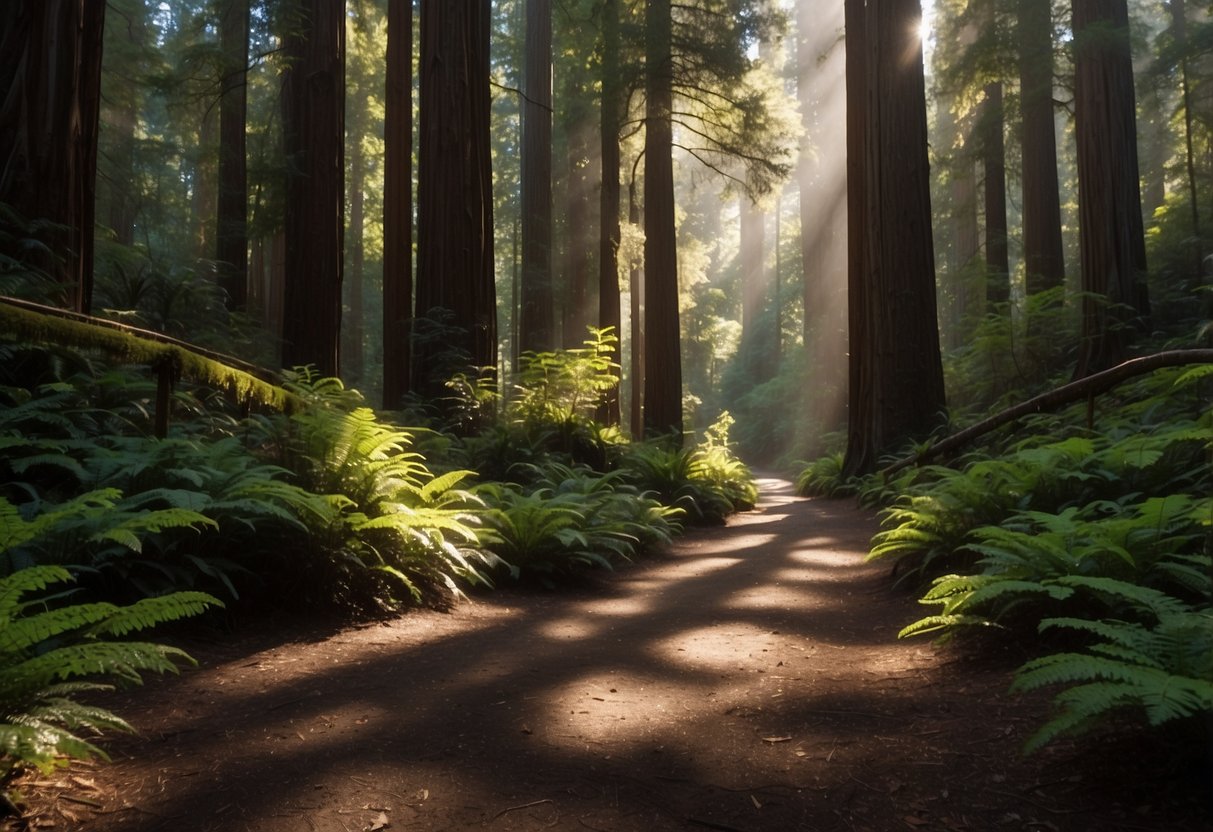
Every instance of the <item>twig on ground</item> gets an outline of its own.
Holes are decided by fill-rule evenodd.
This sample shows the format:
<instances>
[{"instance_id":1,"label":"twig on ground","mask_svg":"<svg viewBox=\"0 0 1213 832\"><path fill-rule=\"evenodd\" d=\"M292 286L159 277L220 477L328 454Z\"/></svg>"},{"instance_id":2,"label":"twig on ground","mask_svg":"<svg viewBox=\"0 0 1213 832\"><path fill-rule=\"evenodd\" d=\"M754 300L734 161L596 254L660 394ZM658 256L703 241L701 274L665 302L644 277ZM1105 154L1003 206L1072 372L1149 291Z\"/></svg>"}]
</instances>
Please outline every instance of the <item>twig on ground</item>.
<instances>
[{"instance_id":1,"label":"twig on ground","mask_svg":"<svg viewBox=\"0 0 1213 832\"><path fill-rule=\"evenodd\" d=\"M550 799L543 799L528 803L506 808L498 812L491 820L495 820L500 817L510 812L530 808L541 805L555 803Z\"/></svg>"}]
</instances>

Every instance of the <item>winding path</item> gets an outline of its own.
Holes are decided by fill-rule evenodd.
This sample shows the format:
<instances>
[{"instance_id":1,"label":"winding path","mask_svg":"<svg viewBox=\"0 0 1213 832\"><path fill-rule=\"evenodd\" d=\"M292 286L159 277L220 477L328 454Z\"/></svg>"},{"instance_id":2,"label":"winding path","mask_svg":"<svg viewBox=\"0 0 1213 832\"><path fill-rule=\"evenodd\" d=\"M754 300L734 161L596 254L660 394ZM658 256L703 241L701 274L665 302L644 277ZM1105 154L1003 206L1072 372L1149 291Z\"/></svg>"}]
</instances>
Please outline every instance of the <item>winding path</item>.
<instances>
[{"instance_id":1,"label":"winding path","mask_svg":"<svg viewBox=\"0 0 1213 832\"><path fill-rule=\"evenodd\" d=\"M1005 700L1006 668L954 667L926 641L897 642L895 634L918 609L911 599L890 591L886 567L862 564L874 519L842 503L795 499L787 481L765 479L761 506L720 528L693 531L657 556L571 594L496 592L444 613L418 612L386 624L349 629L315 640L261 647L251 641L196 652L204 666L143 690L119 708L142 732L142 737L111 740L115 763L76 774L75 793L56 805L84 830L342 832L382 829L597 830L874 830L1098 829L1135 828L1131 809L1068 805L1077 798L1062 759L1019 760L1018 749L1042 705Z\"/></svg>"}]
</instances>

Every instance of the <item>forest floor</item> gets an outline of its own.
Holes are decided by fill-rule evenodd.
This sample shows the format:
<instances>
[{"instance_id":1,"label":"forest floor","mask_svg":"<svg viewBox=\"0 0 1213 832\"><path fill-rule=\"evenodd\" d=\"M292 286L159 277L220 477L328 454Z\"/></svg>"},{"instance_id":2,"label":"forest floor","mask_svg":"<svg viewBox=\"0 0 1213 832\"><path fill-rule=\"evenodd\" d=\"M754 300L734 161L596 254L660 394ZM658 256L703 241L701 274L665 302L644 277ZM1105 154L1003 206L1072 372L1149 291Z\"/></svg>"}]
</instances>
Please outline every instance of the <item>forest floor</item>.
<instances>
[{"instance_id":1,"label":"forest floor","mask_svg":"<svg viewBox=\"0 0 1213 832\"><path fill-rule=\"evenodd\" d=\"M862 563L875 519L845 502L796 499L789 483L766 478L759 509L732 518L726 527L693 531L643 562L564 592L498 590L444 611L416 611L390 622L338 629L284 622L217 643L188 644L201 665L108 702L142 733L106 740L114 762L80 767L22 782L34 829L299 832L364 832L368 830L748 830L1083 830L1195 830L1213 828L1208 769L1196 772L1162 747L1111 732L1092 744L1059 743L1028 759L1020 747L1048 711L1048 697L1008 697L1010 674L1025 655L972 656L922 640L897 641L896 631L920 614L912 596L892 590L887 566Z\"/></svg>"}]
</instances>

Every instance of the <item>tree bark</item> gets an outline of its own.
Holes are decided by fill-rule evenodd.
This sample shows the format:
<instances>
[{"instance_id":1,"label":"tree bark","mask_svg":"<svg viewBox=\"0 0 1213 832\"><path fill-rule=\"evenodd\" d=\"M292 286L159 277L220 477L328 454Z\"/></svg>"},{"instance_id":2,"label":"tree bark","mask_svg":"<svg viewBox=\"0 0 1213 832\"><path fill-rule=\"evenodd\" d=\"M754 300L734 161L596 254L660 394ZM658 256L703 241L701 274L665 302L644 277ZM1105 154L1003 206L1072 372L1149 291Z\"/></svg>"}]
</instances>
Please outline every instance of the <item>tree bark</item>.
<instances>
[{"instance_id":1,"label":"tree bark","mask_svg":"<svg viewBox=\"0 0 1213 832\"><path fill-rule=\"evenodd\" d=\"M9 204L27 219L47 220L60 226L45 241L52 252L42 265L63 287L63 303L78 312L89 313L92 295L97 139L100 104L101 64L106 4L92 0L8 0L0 5L0 155L0 201Z\"/></svg>"},{"instance_id":2,"label":"tree bark","mask_svg":"<svg viewBox=\"0 0 1213 832\"><path fill-rule=\"evenodd\" d=\"M412 79L413 0L389 0L385 117L384 271L383 320L383 403L386 408L398 407L405 393L411 389L410 363L411 349L410 338L413 286L412 257Z\"/></svg>"},{"instance_id":3,"label":"tree bark","mask_svg":"<svg viewBox=\"0 0 1213 832\"><path fill-rule=\"evenodd\" d=\"M247 232L248 198L246 154L246 139L248 42L250 13L248 0L228 0L223 8L221 23L222 83L220 102L220 122L217 219L215 256L219 266L220 285L225 289L228 309L241 310L247 306L248 236Z\"/></svg>"},{"instance_id":4,"label":"tree bark","mask_svg":"<svg viewBox=\"0 0 1213 832\"><path fill-rule=\"evenodd\" d=\"M1078 379L1123 362L1135 327L1139 329L1150 313L1145 281L1146 260L1139 185L1134 86L1126 0L1073 0L1072 10L1075 45L1075 127L1078 152L1079 201L1083 299L1080 350L1074 377Z\"/></svg>"},{"instance_id":5,"label":"tree bark","mask_svg":"<svg viewBox=\"0 0 1213 832\"><path fill-rule=\"evenodd\" d=\"M1051 0L1020 0L1018 30L1022 120L1021 125L1023 225L1023 238L1026 290L1029 296L1064 285L1065 274L1057 168L1057 152L1053 105L1053 54Z\"/></svg>"},{"instance_id":6,"label":"tree bark","mask_svg":"<svg viewBox=\"0 0 1213 832\"><path fill-rule=\"evenodd\" d=\"M289 59L283 82L284 146L288 162L287 192L285 218L286 244L286 277L283 302L283 366L312 365L323 377L339 374L340 326L342 308L344 189L344 81L345 3L340 0L297 0L298 26L284 38L283 48Z\"/></svg>"},{"instance_id":7,"label":"tree bark","mask_svg":"<svg viewBox=\"0 0 1213 832\"><path fill-rule=\"evenodd\" d=\"M671 0L646 0L646 93L644 207L645 335L644 431L645 437L673 436L675 442L681 444L683 425L678 280L672 161L672 90L673 72L671 50Z\"/></svg>"},{"instance_id":8,"label":"tree bark","mask_svg":"<svg viewBox=\"0 0 1213 832\"><path fill-rule=\"evenodd\" d=\"M937 325L922 52L917 34L921 18L920 3L901 0L869 0L864 21L865 92L867 100L862 177L864 187L863 270L857 282L862 283L857 314L863 318L852 334L851 362L858 364L858 406L851 411L845 470L852 474L873 470L880 456L905 442L926 435L943 421L945 401Z\"/></svg>"},{"instance_id":9,"label":"tree bark","mask_svg":"<svg viewBox=\"0 0 1213 832\"><path fill-rule=\"evenodd\" d=\"M619 249L621 241L620 213L621 203L619 131L623 110L620 62L619 0L605 0L603 4L602 63L600 123L601 184L600 197L599 270L599 304L598 325L600 329L610 329L622 345L621 318L621 295L619 277ZM620 424L620 385L617 383L605 392L597 418L604 424L614 426Z\"/></svg>"},{"instance_id":10,"label":"tree bark","mask_svg":"<svg viewBox=\"0 0 1213 832\"><path fill-rule=\"evenodd\" d=\"M415 386L426 393L440 394L450 373L470 366L496 368L497 354L493 248L489 73L489 37L490 3L486 0L451 3L446 0L421 0L421 95L417 307L420 316L440 308L450 313L451 340L414 339Z\"/></svg>"}]
</instances>

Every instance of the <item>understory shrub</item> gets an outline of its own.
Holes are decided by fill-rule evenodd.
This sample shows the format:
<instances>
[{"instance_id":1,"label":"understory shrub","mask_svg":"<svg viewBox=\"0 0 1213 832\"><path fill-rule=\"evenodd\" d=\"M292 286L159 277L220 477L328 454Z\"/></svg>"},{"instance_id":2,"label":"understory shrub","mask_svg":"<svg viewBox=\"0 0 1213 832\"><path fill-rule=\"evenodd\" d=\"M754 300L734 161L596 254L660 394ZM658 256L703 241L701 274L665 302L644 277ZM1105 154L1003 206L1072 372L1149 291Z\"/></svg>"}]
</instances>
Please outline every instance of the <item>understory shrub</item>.
<instances>
[{"instance_id":1,"label":"understory shrub","mask_svg":"<svg viewBox=\"0 0 1213 832\"><path fill-rule=\"evenodd\" d=\"M46 588L73 579L63 567L45 565L26 568L0 579L0 788L6 788L14 775L29 766L46 772L73 759L108 758L104 751L85 735L109 730L132 731L130 724L109 710L77 701L82 693L113 689L109 682L140 683L142 672L177 672L179 664L194 664L193 659L178 648L151 643L119 640L130 633L198 614L221 602L201 592L181 592L141 600L124 608L106 602L67 603L68 593L44 595ZM0 546L7 552L10 538L1 537Z\"/></svg>"},{"instance_id":2,"label":"understory shrub","mask_svg":"<svg viewBox=\"0 0 1213 832\"><path fill-rule=\"evenodd\" d=\"M1013 691L1059 686L1055 713L1027 744L1029 752L1063 735L1078 734L1123 715L1140 717L1153 728L1178 720L1213 720L1213 549L1209 548L1213 523L1213 476L1207 458L1213 446L1213 413L1193 393L1210 373L1205 368L1160 372L1118 390L1115 409L1104 410L1095 426L1058 438L1056 416L1036 422L1053 426L1054 432L1022 441L1003 455L971 462L960 472L937 466L919 472L920 482L884 513L884 529L874 537L869 558L890 558L919 579L933 579L921 602L937 610L905 627L900 635L939 634L950 636L994 627L1028 643L1052 650L1020 667Z\"/></svg>"}]
</instances>

